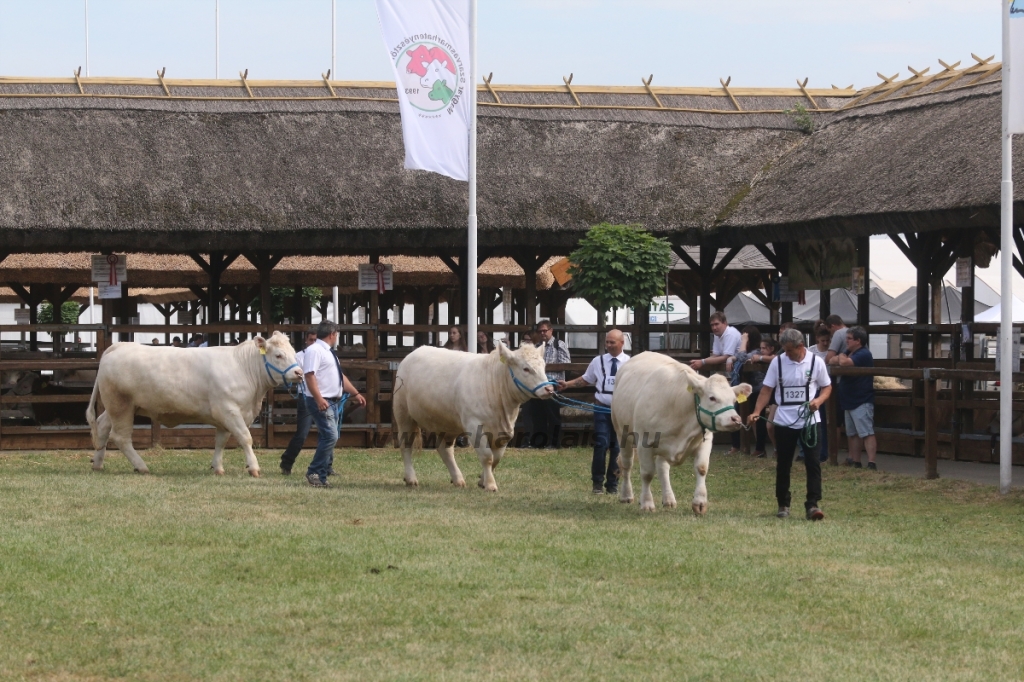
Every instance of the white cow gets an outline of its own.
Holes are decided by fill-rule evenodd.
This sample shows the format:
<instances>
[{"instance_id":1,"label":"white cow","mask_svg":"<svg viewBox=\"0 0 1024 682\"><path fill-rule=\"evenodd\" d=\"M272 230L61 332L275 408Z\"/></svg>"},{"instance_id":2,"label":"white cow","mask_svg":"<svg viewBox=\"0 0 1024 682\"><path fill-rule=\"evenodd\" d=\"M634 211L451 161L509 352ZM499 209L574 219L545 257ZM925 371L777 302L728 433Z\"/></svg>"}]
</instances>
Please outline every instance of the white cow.
<instances>
[{"instance_id":1,"label":"white cow","mask_svg":"<svg viewBox=\"0 0 1024 682\"><path fill-rule=\"evenodd\" d=\"M139 473L149 473L148 468L131 444L135 414L143 415L170 427L183 423L203 423L217 426L212 467L216 474L223 475L222 450L232 434L245 450L247 471L258 478L260 469L253 451L249 426L258 414L265 396L270 388L285 381L296 382L302 379L302 370L295 362L295 352L286 336L276 331L268 341L260 337L232 347L189 348L157 347L132 343L115 343L103 353L86 416L91 429L94 447L93 470L102 470L108 438L122 451ZM101 399L105 411L96 418L96 397Z\"/></svg>"},{"instance_id":2,"label":"white cow","mask_svg":"<svg viewBox=\"0 0 1024 682\"><path fill-rule=\"evenodd\" d=\"M703 516L708 508L705 480L708 469L714 431L734 431L742 427L742 422L734 407L738 396L748 396L752 389L747 383L731 388L724 376L716 375L705 378L687 366L661 354L646 352L634 357L619 370L611 408L613 425L621 441L620 468L620 502L633 503L630 475L635 456L639 454L642 483L640 506L642 511L655 511L651 485L656 469L661 483L663 507L675 508L676 504L669 477L670 466L679 465L692 454L697 481L692 504L693 513Z\"/></svg>"},{"instance_id":3,"label":"white cow","mask_svg":"<svg viewBox=\"0 0 1024 682\"><path fill-rule=\"evenodd\" d=\"M421 62L422 65L426 72L420 81L421 87L429 89L433 87L434 82L439 81L443 81L449 89L454 90L455 82L455 74L449 70L447 60L440 61L434 58L431 62Z\"/></svg>"},{"instance_id":4,"label":"white cow","mask_svg":"<svg viewBox=\"0 0 1024 682\"><path fill-rule=\"evenodd\" d=\"M437 450L450 473L451 482L458 487L465 487L465 480L454 459L454 442L461 433L471 439L483 468L478 485L488 491L497 491L493 473L514 433L514 427L521 405L534 397L550 398L554 391L547 383L543 353L529 344L514 352L498 341L496 350L487 355L459 352L426 346L416 349L404 359L397 370L393 400L393 420L394 436L402 450L405 469L404 480L409 487L418 485L412 459L412 450L421 428L437 441Z\"/></svg>"}]
</instances>

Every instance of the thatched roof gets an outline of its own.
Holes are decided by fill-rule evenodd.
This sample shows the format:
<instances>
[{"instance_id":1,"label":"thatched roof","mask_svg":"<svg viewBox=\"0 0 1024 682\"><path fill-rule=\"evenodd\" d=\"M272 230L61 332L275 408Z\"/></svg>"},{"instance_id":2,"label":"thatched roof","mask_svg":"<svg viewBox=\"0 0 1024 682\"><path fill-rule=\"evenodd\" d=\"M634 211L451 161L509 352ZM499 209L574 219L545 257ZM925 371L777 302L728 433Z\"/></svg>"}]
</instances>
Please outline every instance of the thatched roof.
<instances>
[{"instance_id":1,"label":"thatched roof","mask_svg":"<svg viewBox=\"0 0 1024 682\"><path fill-rule=\"evenodd\" d=\"M414 254L459 249L465 241L466 185L435 174L405 170L397 103L391 83L191 81L144 79L0 79L0 248L12 251L97 250L174 252L241 249L317 254L384 252ZM478 216L481 248L569 250L587 228L600 221L641 222L649 228L696 241L757 172L803 137L785 110L799 103L833 109L855 96L850 90L565 87L480 87Z\"/></svg>"},{"instance_id":2,"label":"thatched roof","mask_svg":"<svg viewBox=\"0 0 1024 682\"><path fill-rule=\"evenodd\" d=\"M91 253L12 254L0 262L0 282L14 282L29 286L33 284L88 285L91 280ZM369 262L366 256L297 256L284 258L271 272L271 285L338 287L344 292L356 291L358 264ZM210 278L190 256L168 254L130 254L127 258L129 287L206 287ZM458 287L458 278L439 257L382 256L380 262L393 265L395 287ZM478 282L480 287L501 287L524 288L524 270L512 258L490 258L478 267ZM259 273L246 258L237 258L221 276L221 283L226 286L259 285ZM548 267L557 259L550 259L536 274L536 284L539 290L548 289L555 282Z\"/></svg>"},{"instance_id":3,"label":"thatched roof","mask_svg":"<svg viewBox=\"0 0 1024 682\"><path fill-rule=\"evenodd\" d=\"M869 94L847 108L823 116L817 130L804 138L753 180L749 192L721 225L720 236L725 243L768 242L775 240L841 236L860 236L880 233L999 226L1001 89L997 64L986 64L964 77L957 72L935 79L913 77ZM1014 153L1016 203L1024 202L1024 150L1018 146Z\"/></svg>"}]
</instances>

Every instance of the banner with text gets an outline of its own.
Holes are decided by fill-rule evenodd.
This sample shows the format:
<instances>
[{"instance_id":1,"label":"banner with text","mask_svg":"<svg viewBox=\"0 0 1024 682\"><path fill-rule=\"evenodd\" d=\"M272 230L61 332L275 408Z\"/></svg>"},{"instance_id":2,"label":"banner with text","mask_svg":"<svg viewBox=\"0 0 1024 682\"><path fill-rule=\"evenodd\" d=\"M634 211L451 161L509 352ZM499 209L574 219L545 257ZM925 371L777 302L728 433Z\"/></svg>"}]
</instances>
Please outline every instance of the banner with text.
<instances>
[{"instance_id":1,"label":"banner with text","mask_svg":"<svg viewBox=\"0 0 1024 682\"><path fill-rule=\"evenodd\" d=\"M469 180L469 128L470 122L469 71L470 37L468 0L376 0L377 13L387 51L394 70L402 122L406 168L431 171L464 181Z\"/></svg>"}]
</instances>

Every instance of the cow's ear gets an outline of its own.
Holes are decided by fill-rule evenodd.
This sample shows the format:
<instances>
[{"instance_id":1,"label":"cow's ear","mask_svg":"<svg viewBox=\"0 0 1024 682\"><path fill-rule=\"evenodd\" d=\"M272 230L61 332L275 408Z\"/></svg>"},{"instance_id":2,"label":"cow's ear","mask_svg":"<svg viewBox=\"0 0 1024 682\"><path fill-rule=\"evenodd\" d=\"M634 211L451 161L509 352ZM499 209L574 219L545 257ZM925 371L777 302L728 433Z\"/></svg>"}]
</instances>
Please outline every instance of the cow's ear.
<instances>
[{"instance_id":1,"label":"cow's ear","mask_svg":"<svg viewBox=\"0 0 1024 682\"><path fill-rule=\"evenodd\" d=\"M732 388L738 404L745 402L752 391L751 385L747 383L742 383Z\"/></svg>"},{"instance_id":2,"label":"cow's ear","mask_svg":"<svg viewBox=\"0 0 1024 682\"><path fill-rule=\"evenodd\" d=\"M267 341L261 336L255 336L254 342L258 349L265 351L267 345Z\"/></svg>"},{"instance_id":3,"label":"cow's ear","mask_svg":"<svg viewBox=\"0 0 1024 682\"><path fill-rule=\"evenodd\" d=\"M495 340L495 346L499 353L499 358L503 363L507 363L511 359L513 354L511 350L500 340Z\"/></svg>"},{"instance_id":4,"label":"cow's ear","mask_svg":"<svg viewBox=\"0 0 1024 682\"><path fill-rule=\"evenodd\" d=\"M689 383L687 390L700 396L704 396L707 378L692 370L688 371L684 371L685 380Z\"/></svg>"}]
</instances>

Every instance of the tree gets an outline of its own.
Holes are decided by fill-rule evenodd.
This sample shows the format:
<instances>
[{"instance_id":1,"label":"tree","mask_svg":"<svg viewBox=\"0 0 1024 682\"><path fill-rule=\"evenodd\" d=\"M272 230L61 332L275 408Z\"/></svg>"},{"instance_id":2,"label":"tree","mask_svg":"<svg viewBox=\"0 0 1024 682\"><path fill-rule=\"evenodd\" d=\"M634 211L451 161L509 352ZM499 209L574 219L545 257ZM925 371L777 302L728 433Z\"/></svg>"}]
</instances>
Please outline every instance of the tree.
<instances>
[{"instance_id":1,"label":"tree","mask_svg":"<svg viewBox=\"0 0 1024 682\"><path fill-rule=\"evenodd\" d=\"M280 286L271 287L271 321L274 323L280 323L284 320L285 301L293 296L294 289L292 287ZM302 297L307 300L311 306L317 306L323 297L322 290L318 287L302 287ZM253 304L257 310L262 308L261 300L258 296L253 302Z\"/></svg>"},{"instance_id":2,"label":"tree","mask_svg":"<svg viewBox=\"0 0 1024 682\"><path fill-rule=\"evenodd\" d=\"M76 302L68 300L63 303L60 310L60 320L54 320L54 308L51 302L45 302L40 305L37 317L38 324L65 324L67 325L78 324L81 309L80 305ZM52 334L55 339L57 334Z\"/></svg>"},{"instance_id":3,"label":"tree","mask_svg":"<svg viewBox=\"0 0 1024 682\"><path fill-rule=\"evenodd\" d=\"M579 248L569 256L573 289L598 310L599 320L603 321L608 310L621 307L633 308L635 318L640 323L647 321L647 310L654 297L664 295L665 277L671 263L671 248L667 240L655 237L639 225L616 225L604 223L591 228L579 244ZM646 348L646 339L634 339L634 347Z\"/></svg>"}]
</instances>

